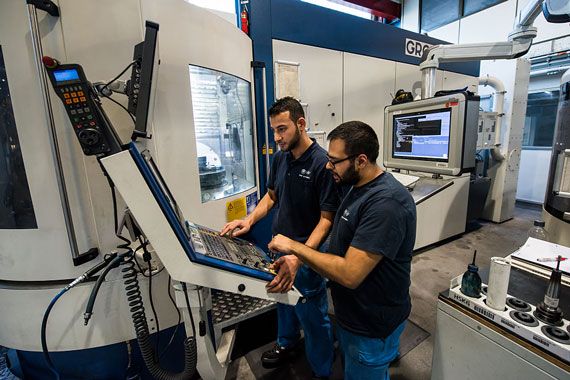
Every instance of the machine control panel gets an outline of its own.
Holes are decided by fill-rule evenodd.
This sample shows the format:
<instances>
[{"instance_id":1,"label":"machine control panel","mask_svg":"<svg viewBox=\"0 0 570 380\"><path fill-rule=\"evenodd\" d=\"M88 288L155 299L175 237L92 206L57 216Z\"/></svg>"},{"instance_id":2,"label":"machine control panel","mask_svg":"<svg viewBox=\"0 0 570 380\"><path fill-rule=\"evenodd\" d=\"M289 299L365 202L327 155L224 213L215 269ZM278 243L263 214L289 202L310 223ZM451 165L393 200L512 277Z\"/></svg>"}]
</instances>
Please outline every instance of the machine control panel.
<instances>
[{"instance_id":1,"label":"machine control panel","mask_svg":"<svg viewBox=\"0 0 570 380\"><path fill-rule=\"evenodd\" d=\"M100 102L91 85L87 80L81 66L76 64L59 64L54 58L44 57L43 62L55 91L58 96L62 101L75 133L83 150L86 155L98 155L111 153L118 143L117 138L107 126L107 121L99 106Z\"/></svg>"},{"instance_id":2,"label":"machine control panel","mask_svg":"<svg viewBox=\"0 0 570 380\"><path fill-rule=\"evenodd\" d=\"M198 253L243 266L269 273L273 275L277 274L271 267L272 260L262 251L253 244L247 241L241 239L224 237L220 236L218 231L211 230L206 227L187 222L186 224L189 230L192 244L194 249Z\"/></svg>"}]
</instances>

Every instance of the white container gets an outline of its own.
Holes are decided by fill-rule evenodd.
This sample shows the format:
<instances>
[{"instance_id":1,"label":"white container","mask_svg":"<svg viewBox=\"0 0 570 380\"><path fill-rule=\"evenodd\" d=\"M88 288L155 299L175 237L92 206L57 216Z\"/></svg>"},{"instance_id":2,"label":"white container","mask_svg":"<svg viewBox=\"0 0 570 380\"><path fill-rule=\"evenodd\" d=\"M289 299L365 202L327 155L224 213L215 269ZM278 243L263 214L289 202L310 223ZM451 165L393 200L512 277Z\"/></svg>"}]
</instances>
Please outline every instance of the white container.
<instances>
[{"instance_id":1,"label":"white container","mask_svg":"<svg viewBox=\"0 0 570 380\"><path fill-rule=\"evenodd\" d=\"M497 310L504 310L506 304L506 300L510 275L511 263L509 259L498 257L492 257L491 261L489 279L486 302L488 306Z\"/></svg>"}]
</instances>

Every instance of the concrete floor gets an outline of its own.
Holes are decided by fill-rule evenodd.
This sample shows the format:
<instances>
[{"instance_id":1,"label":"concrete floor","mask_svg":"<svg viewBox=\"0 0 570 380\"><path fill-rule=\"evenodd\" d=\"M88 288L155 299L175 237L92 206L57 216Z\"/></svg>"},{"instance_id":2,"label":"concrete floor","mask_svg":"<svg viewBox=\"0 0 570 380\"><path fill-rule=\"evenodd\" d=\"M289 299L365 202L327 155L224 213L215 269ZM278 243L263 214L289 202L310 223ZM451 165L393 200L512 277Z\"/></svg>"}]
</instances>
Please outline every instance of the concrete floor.
<instances>
[{"instance_id":1,"label":"concrete floor","mask_svg":"<svg viewBox=\"0 0 570 380\"><path fill-rule=\"evenodd\" d=\"M477 249L477 263L481 270L488 270L491 257L497 256L503 257L513 252L526 241L528 231L532 225L533 220L540 218L540 208L519 205L515 209L514 218L501 224L483 222L477 223L476 229L446 243L421 252L415 255L412 262L412 282L410 291L412 299L412 312L409 319L430 333L429 337L409 352L391 367L391 379L396 380L412 379L417 380L430 379L436 320L436 307L438 294L448 288L450 280L464 272L468 263L472 261L473 250ZM233 365L238 367L234 373L228 375L227 379L256 379L245 357L239 359ZM262 378L273 378L269 375Z\"/></svg>"}]
</instances>

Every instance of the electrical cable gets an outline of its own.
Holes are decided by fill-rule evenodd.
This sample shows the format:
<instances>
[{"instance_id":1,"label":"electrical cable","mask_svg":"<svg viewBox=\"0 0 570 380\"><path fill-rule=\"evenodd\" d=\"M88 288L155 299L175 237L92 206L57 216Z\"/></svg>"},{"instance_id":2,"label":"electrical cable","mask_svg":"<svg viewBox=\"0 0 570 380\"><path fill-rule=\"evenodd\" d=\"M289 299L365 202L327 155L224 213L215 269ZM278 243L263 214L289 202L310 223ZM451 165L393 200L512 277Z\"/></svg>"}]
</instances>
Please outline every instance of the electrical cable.
<instances>
[{"instance_id":1,"label":"electrical cable","mask_svg":"<svg viewBox=\"0 0 570 380\"><path fill-rule=\"evenodd\" d=\"M196 330L194 320L192 313L191 307L190 305L189 298L186 285L184 282L181 282L184 293L186 303L188 310L189 315L191 323L191 325L193 333L193 337L196 337Z\"/></svg>"},{"instance_id":2,"label":"electrical cable","mask_svg":"<svg viewBox=\"0 0 570 380\"><path fill-rule=\"evenodd\" d=\"M155 319L156 327L157 332L155 336L156 338L156 342L155 360L157 363L159 358L156 355L159 350L159 343L160 339L159 334L160 330L159 319L155 308L153 299L152 294L152 275L153 277L151 261L152 258L150 252L146 248L148 241L143 241L141 235L138 238L142 248L144 252L143 255L143 259L148 265L148 289L149 299L151 306L152 313ZM138 262L135 256L135 262L140 269ZM140 271L142 272L144 276L144 272Z\"/></svg>"},{"instance_id":3,"label":"electrical cable","mask_svg":"<svg viewBox=\"0 0 570 380\"><path fill-rule=\"evenodd\" d=\"M126 249L130 249L128 247L131 243L131 241L130 241L119 234L118 233L118 225L117 206L117 202L115 188L114 184L112 182L109 177L107 177L109 184L110 184L112 197L113 206L114 226L115 236L122 240L126 245ZM119 248L123 248L125 246L120 244Z\"/></svg>"},{"instance_id":4,"label":"electrical cable","mask_svg":"<svg viewBox=\"0 0 570 380\"><path fill-rule=\"evenodd\" d=\"M156 362L159 362L159 358L160 357L156 356L159 351L159 338L160 328L158 316L156 312L152 295L152 267L150 261L148 263L149 276L148 277L148 291L151 308L153 314L155 319L156 327L156 331L155 336L156 340L155 345L156 349L155 353L155 358Z\"/></svg>"},{"instance_id":5,"label":"electrical cable","mask_svg":"<svg viewBox=\"0 0 570 380\"><path fill-rule=\"evenodd\" d=\"M104 85L101 89L102 90L108 88L108 86L116 81L120 77L131 67L136 63L139 61L137 60L133 60L130 64L123 69L119 74Z\"/></svg>"},{"instance_id":6,"label":"electrical cable","mask_svg":"<svg viewBox=\"0 0 570 380\"><path fill-rule=\"evenodd\" d=\"M124 110L127 112L134 124L136 124L136 121L134 117L130 111L120 103L114 99L109 96L102 94L101 95L101 96L108 99L113 102L119 106Z\"/></svg>"},{"instance_id":7,"label":"electrical cable","mask_svg":"<svg viewBox=\"0 0 570 380\"><path fill-rule=\"evenodd\" d=\"M185 351L185 363L183 372L174 374L162 368L154 361L155 355L153 346L150 340L150 334L147 322L140 288L134 262L134 255L131 255L122 262L123 267L121 271L123 274L124 283L129 307L142 357L152 377L161 380L179 380L191 378L195 373L197 361L197 353L195 337L189 337L184 340Z\"/></svg>"},{"instance_id":8,"label":"electrical cable","mask_svg":"<svg viewBox=\"0 0 570 380\"><path fill-rule=\"evenodd\" d=\"M175 337L181 323L181 314L171 293L171 277L169 274L168 279L167 292L168 296L172 303L177 313L178 318L175 329L174 330L170 338L168 343L160 354L159 359L167 352L173 341Z\"/></svg>"}]
</instances>

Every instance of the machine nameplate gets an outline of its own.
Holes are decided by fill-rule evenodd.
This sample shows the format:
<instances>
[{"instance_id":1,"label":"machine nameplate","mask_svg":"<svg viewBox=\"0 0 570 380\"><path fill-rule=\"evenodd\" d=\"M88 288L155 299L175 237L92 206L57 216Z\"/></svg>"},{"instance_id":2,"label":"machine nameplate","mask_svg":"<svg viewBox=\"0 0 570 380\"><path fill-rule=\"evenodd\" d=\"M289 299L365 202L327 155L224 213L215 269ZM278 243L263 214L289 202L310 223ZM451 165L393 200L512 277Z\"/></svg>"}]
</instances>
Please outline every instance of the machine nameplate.
<instances>
[{"instance_id":1,"label":"machine nameplate","mask_svg":"<svg viewBox=\"0 0 570 380\"><path fill-rule=\"evenodd\" d=\"M424 42L419 41L407 38L406 37L405 44L405 53L406 55L421 58L425 50L435 45L428 44Z\"/></svg>"}]
</instances>

